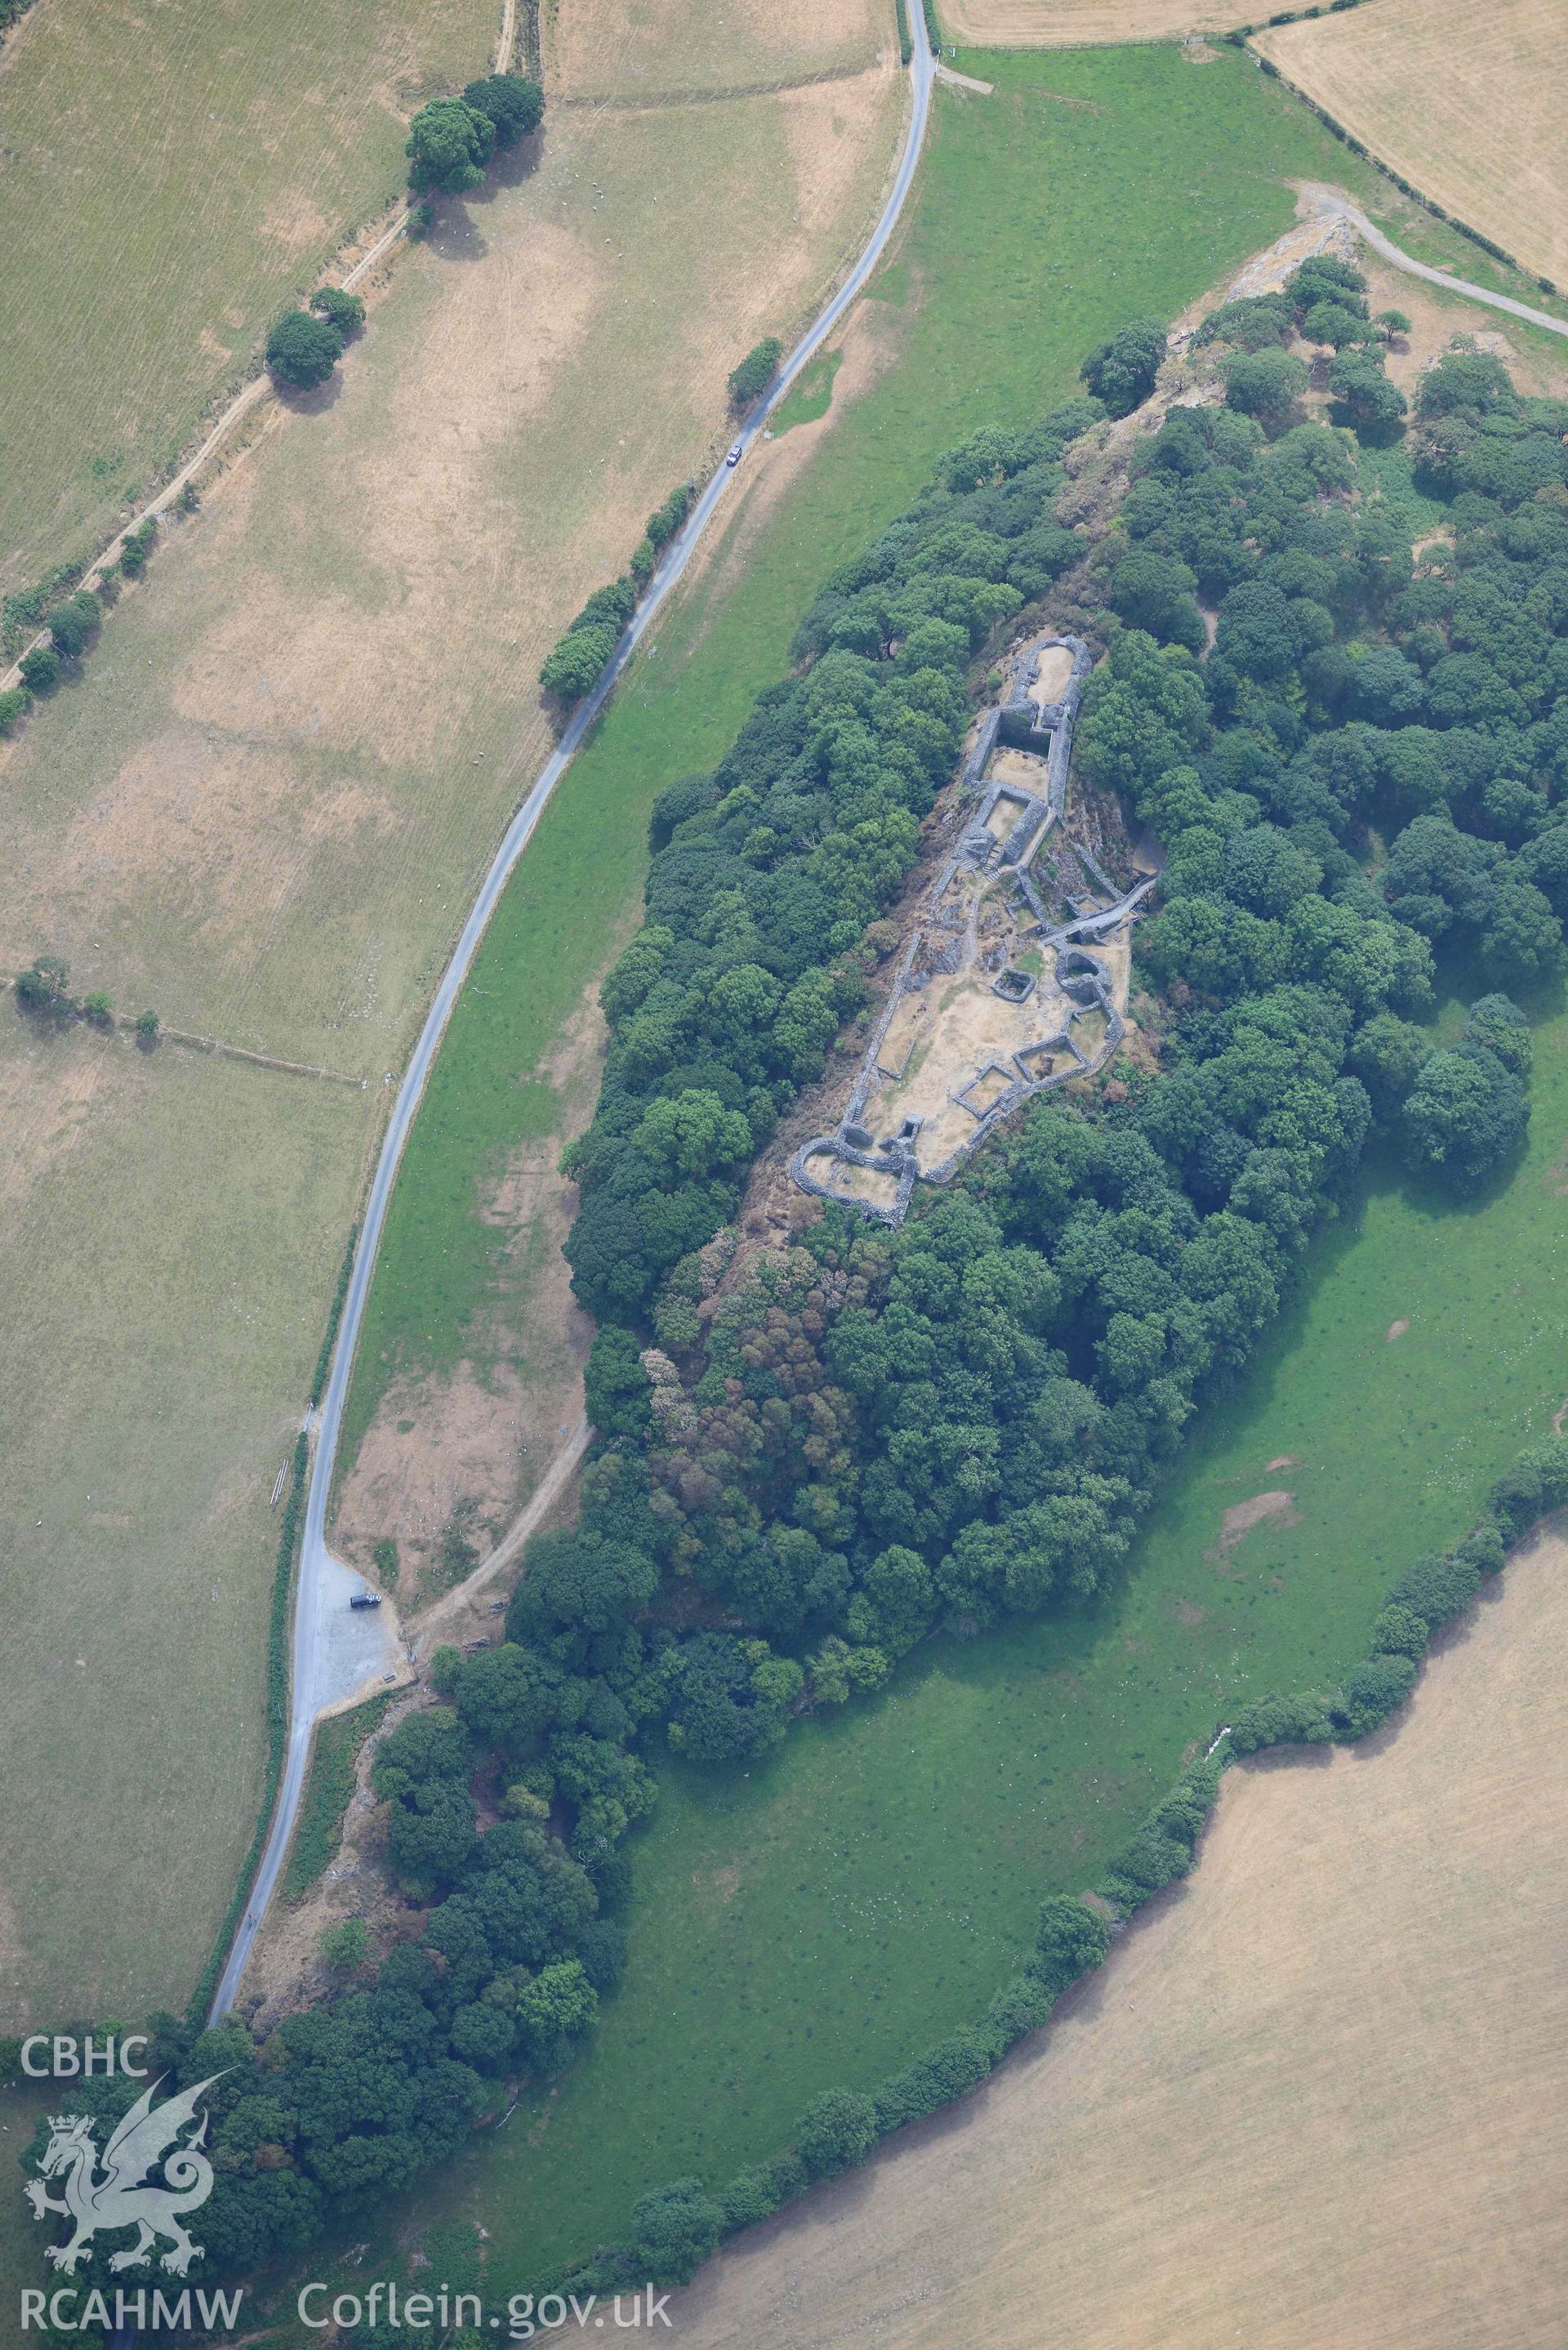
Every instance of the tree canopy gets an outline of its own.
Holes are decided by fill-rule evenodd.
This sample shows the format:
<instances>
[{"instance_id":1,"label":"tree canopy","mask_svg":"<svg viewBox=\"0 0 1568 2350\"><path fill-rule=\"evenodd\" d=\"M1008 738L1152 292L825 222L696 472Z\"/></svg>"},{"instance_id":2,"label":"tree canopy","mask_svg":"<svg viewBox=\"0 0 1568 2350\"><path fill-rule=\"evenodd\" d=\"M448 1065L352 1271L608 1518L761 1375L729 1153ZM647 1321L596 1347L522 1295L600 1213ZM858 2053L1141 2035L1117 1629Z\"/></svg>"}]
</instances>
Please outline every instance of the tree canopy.
<instances>
[{"instance_id":1,"label":"tree canopy","mask_svg":"<svg viewBox=\"0 0 1568 2350\"><path fill-rule=\"evenodd\" d=\"M745 409L763 393L775 372L784 355L783 343L776 338L769 337L757 343L729 375L727 387L731 407L738 411Z\"/></svg>"},{"instance_id":2,"label":"tree canopy","mask_svg":"<svg viewBox=\"0 0 1568 2350\"><path fill-rule=\"evenodd\" d=\"M508 72L496 73L469 84L462 93L463 104L492 123L495 146L506 151L537 129L545 112L545 92L537 81Z\"/></svg>"},{"instance_id":3,"label":"tree canopy","mask_svg":"<svg viewBox=\"0 0 1568 2350\"><path fill-rule=\"evenodd\" d=\"M1080 376L1090 394L1102 402L1108 413L1115 417L1126 415L1148 397L1166 352L1167 331L1163 321L1144 317L1130 321L1088 355L1081 366Z\"/></svg>"},{"instance_id":4,"label":"tree canopy","mask_svg":"<svg viewBox=\"0 0 1568 2350\"><path fill-rule=\"evenodd\" d=\"M1433 1051L1424 1059L1402 1108L1406 1155L1414 1168L1437 1173L1450 1189L1461 1194L1476 1191L1522 1141L1530 1112L1524 1083L1488 1041L1495 1034L1508 1045L1511 1032L1498 1011L1476 1023L1474 1014L1461 1044L1456 1049ZM1482 1002L1523 1020L1504 998L1491 997Z\"/></svg>"},{"instance_id":5,"label":"tree canopy","mask_svg":"<svg viewBox=\"0 0 1568 2350\"><path fill-rule=\"evenodd\" d=\"M1272 348L1235 354L1223 364L1226 405L1242 414L1258 418L1268 428L1278 430L1290 419L1310 379L1306 363L1295 354Z\"/></svg>"},{"instance_id":6,"label":"tree canopy","mask_svg":"<svg viewBox=\"0 0 1568 2350\"><path fill-rule=\"evenodd\" d=\"M465 98L439 98L424 105L412 119L406 151L410 160L409 184L417 192L461 192L480 185L496 140L498 125L488 108L483 109Z\"/></svg>"},{"instance_id":7,"label":"tree canopy","mask_svg":"<svg viewBox=\"0 0 1568 2350\"><path fill-rule=\"evenodd\" d=\"M330 320L298 309L287 315L270 331L265 347L265 360L276 381L296 389L310 389L328 380L343 350L343 335Z\"/></svg>"}]
</instances>

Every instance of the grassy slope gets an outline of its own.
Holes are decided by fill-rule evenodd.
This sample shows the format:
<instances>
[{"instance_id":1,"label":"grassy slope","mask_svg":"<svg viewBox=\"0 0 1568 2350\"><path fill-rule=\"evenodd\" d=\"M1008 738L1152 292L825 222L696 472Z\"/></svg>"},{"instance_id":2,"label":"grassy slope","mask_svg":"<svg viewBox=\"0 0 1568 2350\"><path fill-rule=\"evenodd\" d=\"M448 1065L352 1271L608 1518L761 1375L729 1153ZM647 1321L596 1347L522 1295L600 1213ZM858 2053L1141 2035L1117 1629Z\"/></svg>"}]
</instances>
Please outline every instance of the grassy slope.
<instances>
[{"instance_id":1,"label":"grassy slope","mask_svg":"<svg viewBox=\"0 0 1568 2350\"><path fill-rule=\"evenodd\" d=\"M659 1820L639 1848L633 1968L589 2057L528 2126L527 2110L420 2197L421 2220L475 2219L491 2230L496 2281L514 2283L619 2227L636 2193L689 2169L716 2178L776 2146L804 2100L831 2081L872 2081L972 2010L1008 1969L1047 1885L1083 1886L1186 1749L1246 1695L1334 1669L1359 1651L1383 1586L1412 1551L1461 1523L1480 1485L1557 1401L1564 1378L1541 1305L1561 1222L1552 1169L1568 1123L1568 1023L1544 1034L1531 1165L1486 1212L1449 1213L1436 1251L1431 1213L1394 1186L1373 1186L1359 1222L1324 1241L1315 1284L1240 1401L1212 1410L1124 1585L1093 1617L984 1642L924 1649L884 1703L804 1730L763 1774L715 1786L672 1769ZM476 1180L543 1109L535 1066L621 925L642 858L638 829L652 792L722 749L757 685L777 672L792 623L826 567L910 496L937 450L984 419L1026 417L1068 389L1078 354L1120 317L1174 308L1289 220L1289 200L1268 172L1344 177L1348 157L1241 63L1194 70L1164 51L984 60L997 102L941 96L939 133L909 240L884 293L901 306L901 364L848 410L752 554L737 593L700 597L663 633L559 795L499 916L439 1065L401 1181L374 1300L359 1412L384 1353L449 1360L493 1271L490 1239L467 1210ZM1220 1565L1210 1556L1224 1508L1273 1485L1296 1492L1300 1523L1262 1527ZM1005 250L973 244L976 221L1005 220ZM1050 103L1046 89L1088 99L1096 112Z\"/></svg>"},{"instance_id":2,"label":"grassy slope","mask_svg":"<svg viewBox=\"0 0 1568 2350\"><path fill-rule=\"evenodd\" d=\"M395 1193L362 1337L341 1458L348 1464L392 1375L448 1368L466 1352L477 1315L500 1283L509 1234L475 1211L485 1189L517 1146L555 1130L560 1108L542 1070L562 1026L637 916L647 808L659 788L721 756L758 690L783 671L792 629L825 572L916 495L937 452L984 422L1021 423L1075 390L1082 353L1128 317L1173 312L1290 224L1293 201L1279 174L1321 178L1352 160L1300 107L1235 52L1200 69L1154 48L985 58L975 68L997 84L991 99L943 88L916 213L898 262L876 280L877 338L897 359L861 400L848 405L748 552L738 587L726 587L727 564L665 625L561 787L498 912L433 1074Z\"/></svg>"},{"instance_id":3,"label":"grassy slope","mask_svg":"<svg viewBox=\"0 0 1568 2350\"><path fill-rule=\"evenodd\" d=\"M329 1717L317 1727L309 1771L281 1888L285 1900L295 1901L320 1877L333 1857L346 1812L354 1794L356 1764L365 1742L379 1726L391 1700L382 1695L348 1711Z\"/></svg>"},{"instance_id":4,"label":"grassy slope","mask_svg":"<svg viewBox=\"0 0 1568 2350\"><path fill-rule=\"evenodd\" d=\"M5 255L7 327L0 344L0 411L6 414L6 463L0 479L0 580L8 591L110 528L121 501L148 484L188 438L202 409L246 364L271 315L311 286L346 232L389 204L402 182L405 115L426 96L484 71L495 33L490 0L434 0L413 14L379 0L337 0L329 11L304 0L171 0L146 13L118 0L89 8L47 0L12 37L0 79L0 251Z\"/></svg>"}]
</instances>

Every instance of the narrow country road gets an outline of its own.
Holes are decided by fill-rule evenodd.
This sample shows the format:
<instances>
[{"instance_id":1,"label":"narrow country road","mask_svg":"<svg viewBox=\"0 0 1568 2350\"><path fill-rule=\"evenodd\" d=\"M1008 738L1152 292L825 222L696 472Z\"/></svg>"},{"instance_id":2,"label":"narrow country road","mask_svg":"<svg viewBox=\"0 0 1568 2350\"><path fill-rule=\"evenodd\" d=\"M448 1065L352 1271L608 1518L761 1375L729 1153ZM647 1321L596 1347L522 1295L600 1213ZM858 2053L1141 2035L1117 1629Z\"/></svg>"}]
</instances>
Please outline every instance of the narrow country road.
<instances>
[{"instance_id":1,"label":"narrow country road","mask_svg":"<svg viewBox=\"0 0 1568 2350\"><path fill-rule=\"evenodd\" d=\"M493 911L556 786L605 706L622 671L683 574L710 521L731 486L736 469L721 463L664 556L597 687L577 708L496 852L439 985L395 1100L362 1223L324 1402L309 1482L296 1608L290 1722L284 1773L268 1837L245 1913L219 1983L212 2012L214 2020L234 2003L256 1931L275 1889L302 1795L317 1701L317 1669L326 1608L343 1607L348 1573L326 1547L325 1522L351 1366L393 1183L430 1068ZM894 183L869 240L850 273L782 366L739 435L743 454L757 442L769 416L857 297L888 245L910 193L928 125L935 65L920 6L909 9L912 42L910 116Z\"/></svg>"},{"instance_id":2,"label":"narrow country road","mask_svg":"<svg viewBox=\"0 0 1568 2350\"><path fill-rule=\"evenodd\" d=\"M1358 208L1335 192L1326 189L1314 192L1315 209L1348 219L1369 246L1397 270L1568 338L1568 322L1509 296L1496 293L1407 255Z\"/></svg>"}]
</instances>

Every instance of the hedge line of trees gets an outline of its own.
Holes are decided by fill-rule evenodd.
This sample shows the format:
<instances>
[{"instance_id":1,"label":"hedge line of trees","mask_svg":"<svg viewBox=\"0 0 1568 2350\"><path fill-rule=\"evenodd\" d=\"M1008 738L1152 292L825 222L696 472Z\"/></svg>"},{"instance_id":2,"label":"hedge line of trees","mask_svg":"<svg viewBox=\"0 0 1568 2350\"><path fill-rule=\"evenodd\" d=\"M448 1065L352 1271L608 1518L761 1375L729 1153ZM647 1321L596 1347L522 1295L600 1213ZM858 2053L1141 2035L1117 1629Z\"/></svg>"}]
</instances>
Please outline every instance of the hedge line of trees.
<instances>
[{"instance_id":1,"label":"hedge line of trees","mask_svg":"<svg viewBox=\"0 0 1568 2350\"><path fill-rule=\"evenodd\" d=\"M265 347L265 361L277 383L291 389L312 389L325 382L331 375L349 338L362 328L365 314L364 299L337 287L324 285L312 296L308 307L287 313L270 331Z\"/></svg>"},{"instance_id":2,"label":"hedge line of trees","mask_svg":"<svg viewBox=\"0 0 1568 2350\"><path fill-rule=\"evenodd\" d=\"M770 337L759 341L730 374L726 382L730 404L736 412L744 411L766 389L784 357L784 346L777 338Z\"/></svg>"},{"instance_id":3,"label":"hedge line of trees","mask_svg":"<svg viewBox=\"0 0 1568 2350\"><path fill-rule=\"evenodd\" d=\"M1426 379L1416 432L1422 477L1449 499L1455 542L1414 562L1408 527L1358 484L1351 434L1228 394L1224 407L1177 411L1138 446L1117 521L1093 552L1054 515L1064 451L1100 410L1080 401L1026 433L983 432L949 454L917 507L830 578L799 629L794 674L763 693L717 773L672 786L653 812L647 920L603 989L612 1037L597 1118L569 1159L582 1195L569 1249L578 1294L600 1320L587 1381L597 1443L576 1530L535 1540L498 1648L434 1661L441 1706L402 1724L379 1751L389 1862L421 1914L379 1970L251 2047L238 2029L168 2047L189 2076L237 2052L215 2108L214 2265L248 2263L441 2158L510 2074L566 2062L620 1968L626 1833L655 1800L660 1751L722 1766L774 1746L799 1711L875 1688L934 1625L985 1625L1092 1593L1116 1566L1208 1385L1240 1373L1297 1274L1309 1237L1379 1129L1459 1189L1480 1181L1516 1141L1525 1107L1529 1032L1503 990L1561 968L1568 693L1568 409L1520 399L1491 363L1459 354ZM1070 567L1074 615L1108 648L1084 696L1079 776L1127 801L1168 845L1159 912L1139 933L1140 970L1164 1003L1158 1073L1127 1067L1080 1100L1045 1099L895 1232L831 1210L727 1295L717 1288L746 1166L856 1010L936 791L953 773L973 664ZM987 2016L867 2100L836 2093L803 2118L791 2153L720 2194L685 2181L644 2202L611 2265L675 2277L714 2240L976 2079L1103 1946L1104 1919L1076 1902L1047 1905L1045 1951ZM1213 1766L1188 1774L1117 1858L1100 1892L1119 1915L1186 1866L1215 1785ZM1480 957L1490 982L1455 1046L1431 1041L1435 942ZM1388 1664L1327 1699L1334 1721L1367 1721L1406 1673ZM1317 269L1290 289L1303 317L1327 287L1353 317L1362 288ZM1393 844L1383 873L1368 870L1372 827Z\"/></svg>"},{"instance_id":4,"label":"hedge line of trees","mask_svg":"<svg viewBox=\"0 0 1568 2350\"><path fill-rule=\"evenodd\" d=\"M545 92L537 80L502 71L472 82L458 96L439 98L427 103L412 119L406 151L410 161L409 185L417 193L462 193L481 185L494 152L507 151L538 129L545 112Z\"/></svg>"},{"instance_id":5,"label":"hedge line of trees","mask_svg":"<svg viewBox=\"0 0 1568 2350\"><path fill-rule=\"evenodd\" d=\"M428 102L413 118L407 144L410 188L420 193L464 191L481 183L494 152L511 148L538 127L544 114L545 95L538 82L510 73L498 73L471 83L461 95ZM306 306L286 313L271 328L265 348L265 360L277 385L298 390L317 388L330 378L348 340L362 328L366 308L362 298L329 284L317 289ZM151 541L138 534L120 567L128 577L139 576ZM416 228L428 227L431 216L429 205L417 207Z\"/></svg>"},{"instance_id":6,"label":"hedge line of trees","mask_svg":"<svg viewBox=\"0 0 1568 2350\"><path fill-rule=\"evenodd\" d=\"M431 101L413 118L407 151L410 160L410 183L412 190L458 192L481 183L493 152L510 147L537 126L544 110L544 92L537 83L507 72L470 85L461 97ZM329 380L348 341L362 329L366 309L364 299L339 287L325 284L311 296L308 305L286 314L271 329L265 345L265 360L278 385L293 390L315 389ZM415 207L410 216L411 233L423 235L434 223L434 205L427 200Z\"/></svg>"},{"instance_id":7,"label":"hedge line of trees","mask_svg":"<svg viewBox=\"0 0 1568 2350\"><path fill-rule=\"evenodd\" d=\"M8 657L14 654L24 631L39 627L47 609L78 583L84 567L78 563L56 566L31 588L8 593L0 602L0 648Z\"/></svg>"},{"instance_id":8,"label":"hedge line of trees","mask_svg":"<svg viewBox=\"0 0 1568 2350\"><path fill-rule=\"evenodd\" d=\"M901 63L906 66L909 64L912 55L912 42L909 19L907 0L895 0L897 26Z\"/></svg>"},{"instance_id":9,"label":"hedge line of trees","mask_svg":"<svg viewBox=\"0 0 1568 2350\"><path fill-rule=\"evenodd\" d=\"M540 684L565 711L575 707L598 681L668 544L676 536L696 500L696 484L680 483L648 518L643 537L633 553L625 574L593 593L546 658L540 671Z\"/></svg>"},{"instance_id":10,"label":"hedge line of trees","mask_svg":"<svg viewBox=\"0 0 1568 2350\"><path fill-rule=\"evenodd\" d=\"M112 1002L106 993L93 990L78 998L69 992L69 966L58 956L43 953L16 977L15 993L18 1007L36 1020L50 1025L78 1020L103 1030L112 1029L117 1023ZM142 1045L151 1047L159 1037L161 1024L156 1013L149 1010L138 1014L130 1024Z\"/></svg>"},{"instance_id":11,"label":"hedge line of trees","mask_svg":"<svg viewBox=\"0 0 1568 2350\"><path fill-rule=\"evenodd\" d=\"M0 730L8 731L25 712L35 697L53 691L64 677L72 671L96 642L104 614L104 598L85 586L47 608L40 616L49 633L49 644L31 647L19 662L21 683L0 696ZM133 556L132 574L145 567L147 545L144 541Z\"/></svg>"},{"instance_id":12,"label":"hedge line of trees","mask_svg":"<svg viewBox=\"0 0 1568 2350\"><path fill-rule=\"evenodd\" d=\"M573 710L597 684L669 542L680 528L697 498L697 484L690 482L679 485L651 516L624 575L592 595L545 658L540 672L541 686L564 712ZM784 353L777 338L766 338L753 348L727 378L728 402L737 413L750 407L767 388Z\"/></svg>"},{"instance_id":13,"label":"hedge line of trees","mask_svg":"<svg viewBox=\"0 0 1568 2350\"><path fill-rule=\"evenodd\" d=\"M784 2151L714 2189L689 2177L645 2195L633 2206L628 2240L602 2250L562 2282L565 2292L612 2293L649 2280L658 2284L686 2283L723 2239L758 2224L813 2185L865 2162L879 2140L976 2088L1021 2037L1044 2024L1056 2002L1075 1981L1103 1962L1110 1942L1110 1927L1096 1910L1071 1897L1053 1897L1043 1905L1033 1948L1015 1975L992 1997L979 2022L955 2031L871 2092L829 2089L813 2099L797 2119Z\"/></svg>"},{"instance_id":14,"label":"hedge line of trees","mask_svg":"<svg viewBox=\"0 0 1568 2350\"><path fill-rule=\"evenodd\" d=\"M19 662L21 683L0 692L0 735L11 733L37 696L50 694L95 646L105 612L116 601L121 583L140 578L158 544L159 524L150 515L123 537L117 564L103 572L97 590L85 587L61 594L80 573L80 567L65 567L37 588L5 598L0 637L0 652L12 650L25 627L47 626L50 643L32 647ZM181 512L193 512L198 502L193 487L188 484L178 503Z\"/></svg>"},{"instance_id":15,"label":"hedge line of trees","mask_svg":"<svg viewBox=\"0 0 1568 2350\"><path fill-rule=\"evenodd\" d=\"M1229 1754L1196 1764L1163 1796L1110 1866L1091 1903L1071 1896L1050 1896L1042 1906L1033 1948L1016 1974L993 1995L978 2022L960 2027L870 2093L831 2088L812 2100L794 2125L785 2150L714 2189L690 2177L643 2196L633 2206L627 2241L605 2248L562 2280L565 2292L612 2293L647 2279L659 2284L686 2283L723 2239L760 2223L812 2185L864 2162L883 2138L973 2090L1022 2037L1044 2026L1064 1992L1105 1960L1112 1939L1111 1917L1123 1923L1164 1886L1189 1873Z\"/></svg>"}]
</instances>

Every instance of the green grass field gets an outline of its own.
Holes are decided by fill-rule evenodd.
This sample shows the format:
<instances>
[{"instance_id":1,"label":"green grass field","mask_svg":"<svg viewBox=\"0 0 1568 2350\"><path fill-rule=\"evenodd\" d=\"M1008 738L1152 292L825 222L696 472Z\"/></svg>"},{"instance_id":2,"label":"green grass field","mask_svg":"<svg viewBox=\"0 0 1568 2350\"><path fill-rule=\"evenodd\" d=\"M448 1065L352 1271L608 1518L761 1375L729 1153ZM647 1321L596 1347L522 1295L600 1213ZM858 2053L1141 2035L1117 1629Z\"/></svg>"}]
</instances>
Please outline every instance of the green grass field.
<instances>
[{"instance_id":1,"label":"green grass field","mask_svg":"<svg viewBox=\"0 0 1568 2350\"><path fill-rule=\"evenodd\" d=\"M122 504L148 488L182 446L209 402L245 369L272 315L313 285L347 233L382 211L401 187L406 117L428 96L488 69L497 17L490 0L432 0L414 13L380 0L339 0L327 11L302 0L168 0L148 11L118 0L85 9L67 0L37 0L0 61L0 251L5 255L6 328L0 343L0 411L5 415L6 463L0 471L0 588L14 592L57 561L87 553L114 526Z\"/></svg>"},{"instance_id":2,"label":"green grass field","mask_svg":"<svg viewBox=\"0 0 1568 2350\"><path fill-rule=\"evenodd\" d=\"M1198 70L1168 48L986 57L992 99L943 88L915 212L895 263L875 279L869 308L892 360L859 401L835 400L837 421L738 564L745 506L700 587L661 628L558 791L495 917L436 1064L393 1198L364 1327L339 1462L346 1470L392 1377L451 1369L507 1295L509 1232L484 1218L481 1205L514 1151L557 1128L562 1108L546 1068L562 1027L637 920L648 807L660 787L721 756L759 689L784 672L792 629L824 574L915 496L939 452L985 422L1021 423L1073 391L1082 355L1127 317L1174 312L1289 225L1294 202L1283 176L1324 177L1355 161L1301 107L1236 53Z\"/></svg>"},{"instance_id":3,"label":"green grass field","mask_svg":"<svg viewBox=\"0 0 1568 2350\"><path fill-rule=\"evenodd\" d=\"M816 421L826 413L831 403L833 385L844 355L841 350L831 350L814 359L774 413L771 430L775 438L798 425Z\"/></svg>"}]
</instances>

